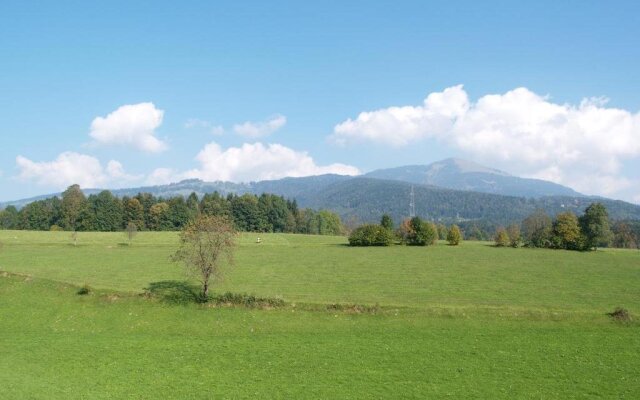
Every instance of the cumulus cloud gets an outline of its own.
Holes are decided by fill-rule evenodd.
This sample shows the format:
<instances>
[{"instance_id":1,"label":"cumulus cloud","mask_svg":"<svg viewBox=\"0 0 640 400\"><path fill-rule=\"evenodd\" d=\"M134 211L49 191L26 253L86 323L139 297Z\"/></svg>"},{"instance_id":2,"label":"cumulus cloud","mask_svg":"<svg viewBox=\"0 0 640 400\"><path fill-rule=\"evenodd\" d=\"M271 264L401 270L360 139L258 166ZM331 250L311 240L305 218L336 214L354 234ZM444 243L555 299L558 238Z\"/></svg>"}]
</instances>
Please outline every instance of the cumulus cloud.
<instances>
[{"instance_id":1,"label":"cumulus cloud","mask_svg":"<svg viewBox=\"0 0 640 400\"><path fill-rule=\"evenodd\" d=\"M124 183L137 180L139 176L130 175L125 172L122 164L114 160L109 161L104 169L98 159L90 156L73 152L64 152L52 161L35 162L22 156L16 157L16 163L19 170L18 179L35 182L40 185L62 190L72 184L78 184L82 187L89 188L105 187L115 183Z\"/></svg>"},{"instance_id":2,"label":"cumulus cloud","mask_svg":"<svg viewBox=\"0 0 640 400\"><path fill-rule=\"evenodd\" d=\"M463 87L459 85L428 95L422 105L395 107L361 113L356 119L349 119L335 126L331 140L342 145L358 142L367 141L400 147L425 139L439 140L467 153L477 159L494 165L498 164L517 174L545 179L568 185L585 192L606 195L612 195L630 186L632 181L620 175L623 160L640 156L640 114L607 106L607 100L602 98L585 99L577 105L553 103L548 97L539 95L525 88L518 88L502 94L485 95L474 103L470 101Z\"/></svg>"},{"instance_id":3,"label":"cumulus cloud","mask_svg":"<svg viewBox=\"0 0 640 400\"><path fill-rule=\"evenodd\" d=\"M443 135L450 131L457 118L465 114L469 108L469 101L466 93L461 85L449 88L441 92L429 94L421 106L410 106L394 107L368 112L361 112L355 120L349 119L335 126L331 139L338 144L345 145L352 142L369 141L400 147L421 139Z\"/></svg>"},{"instance_id":4,"label":"cumulus cloud","mask_svg":"<svg viewBox=\"0 0 640 400\"><path fill-rule=\"evenodd\" d=\"M305 151L297 151L279 144L246 143L239 147L232 147L225 149L213 142L206 145L199 153L196 158L200 165L198 168L180 173L168 168L158 168L147 178L147 183L152 184L169 183L190 178L196 178L208 181L221 181L244 182L326 174L356 175L361 172L355 167L348 165L337 163L324 166L316 164L312 157Z\"/></svg>"},{"instance_id":5,"label":"cumulus cloud","mask_svg":"<svg viewBox=\"0 0 640 400\"><path fill-rule=\"evenodd\" d=\"M90 136L94 139L95 143L111 145L123 145L132 146L139 150L152 153L158 153L167 149L167 145L155 136L155 131L162 123L164 111L156 108L153 103L140 103L138 104L122 106L105 117L97 117L92 121L90 131Z\"/></svg>"},{"instance_id":6,"label":"cumulus cloud","mask_svg":"<svg viewBox=\"0 0 640 400\"><path fill-rule=\"evenodd\" d=\"M252 122L248 121L241 124L237 124L233 126L233 130L239 135L250 138L257 138L267 136L273 133L283 127L287 121L286 117L281 115L277 115L267 120L260 122Z\"/></svg>"},{"instance_id":7,"label":"cumulus cloud","mask_svg":"<svg viewBox=\"0 0 640 400\"><path fill-rule=\"evenodd\" d=\"M145 182L146 184L151 185L160 185L172 183L177 182L186 178L184 175L170 168L157 168L149 174Z\"/></svg>"}]
</instances>

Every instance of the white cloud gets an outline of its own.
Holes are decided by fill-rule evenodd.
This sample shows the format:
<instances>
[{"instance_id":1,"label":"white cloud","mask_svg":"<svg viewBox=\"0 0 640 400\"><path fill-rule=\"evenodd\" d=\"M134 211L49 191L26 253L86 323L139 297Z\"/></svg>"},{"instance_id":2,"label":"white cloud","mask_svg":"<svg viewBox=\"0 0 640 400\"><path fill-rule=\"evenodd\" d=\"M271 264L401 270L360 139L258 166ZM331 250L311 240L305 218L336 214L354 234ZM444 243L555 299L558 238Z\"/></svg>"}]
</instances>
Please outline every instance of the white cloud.
<instances>
[{"instance_id":1,"label":"white cloud","mask_svg":"<svg viewBox=\"0 0 640 400\"><path fill-rule=\"evenodd\" d=\"M331 141L344 145L355 142L368 141L400 147L425 139L436 139L463 151L484 162L503 167L517 174L545 179L568 185L587 193L614 195L632 185L632 181L621 174L622 161L640 156L640 114L606 106L607 100L602 98L586 99L577 105L558 104L525 88L518 88L502 94L485 95L472 104L462 86L456 86L429 95L421 106L396 107L361 113L355 120L349 119L335 126Z\"/></svg>"},{"instance_id":2,"label":"white cloud","mask_svg":"<svg viewBox=\"0 0 640 400\"><path fill-rule=\"evenodd\" d=\"M108 162L106 168L102 166L99 160L91 156L72 152L63 152L54 161L35 162L22 156L16 157L16 164L20 171L16 178L27 181L33 181L40 185L61 190L73 184L78 184L84 188L91 188L104 187L116 183L123 183L140 179L140 177L127 174L119 162L112 160Z\"/></svg>"},{"instance_id":3,"label":"white cloud","mask_svg":"<svg viewBox=\"0 0 640 400\"><path fill-rule=\"evenodd\" d=\"M147 179L147 184L164 184L178 181L183 179L196 178L208 181L221 181L244 182L277 179L288 177L299 177L326 174L356 175L361 172L355 167L338 163L323 166L317 165L311 156L307 152L294 150L279 144L246 143L239 147L231 147L223 150L217 143L213 142L206 145L195 158L200 164L199 168L180 173L168 168L157 168Z\"/></svg>"},{"instance_id":4,"label":"white cloud","mask_svg":"<svg viewBox=\"0 0 640 400\"><path fill-rule=\"evenodd\" d=\"M461 85L446 89L442 92L430 94L421 106L410 106L394 107L368 112L361 112L355 120L349 119L335 126L331 139L338 144L344 145L351 142L370 141L400 147L421 139L442 135L451 130L456 119L467 112L469 105L468 97Z\"/></svg>"},{"instance_id":5,"label":"white cloud","mask_svg":"<svg viewBox=\"0 0 640 400\"><path fill-rule=\"evenodd\" d=\"M162 123L164 111L156 108L153 103L140 103L138 104L122 106L105 117L97 117L92 121L90 135L97 144L127 145L146 152L155 153L161 152L167 149L167 144L155 137L155 131Z\"/></svg>"},{"instance_id":6,"label":"white cloud","mask_svg":"<svg viewBox=\"0 0 640 400\"><path fill-rule=\"evenodd\" d=\"M191 118L185 122L185 128L190 129L197 129L208 130L211 135L218 136L223 135L225 131L222 125L215 125L208 121L195 118Z\"/></svg>"},{"instance_id":7,"label":"white cloud","mask_svg":"<svg viewBox=\"0 0 640 400\"><path fill-rule=\"evenodd\" d=\"M286 117L281 115L277 115L265 121L261 122L252 122L248 121L241 124L237 124L233 126L234 131L239 135L250 138L257 138L267 136L273 133L283 127L287 121Z\"/></svg>"},{"instance_id":8,"label":"white cloud","mask_svg":"<svg viewBox=\"0 0 640 400\"><path fill-rule=\"evenodd\" d=\"M160 185L172 183L177 182L185 178L185 176L169 168L156 168L147 178L145 183L149 185Z\"/></svg>"},{"instance_id":9,"label":"white cloud","mask_svg":"<svg viewBox=\"0 0 640 400\"><path fill-rule=\"evenodd\" d=\"M140 175L132 175L125 172L123 165L119 162L114 160L110 160L107 164L105 171L106 174L109 178L109 180L121 182L136 181L141 179L143 177Z\"/></svg>"}]
</instances>

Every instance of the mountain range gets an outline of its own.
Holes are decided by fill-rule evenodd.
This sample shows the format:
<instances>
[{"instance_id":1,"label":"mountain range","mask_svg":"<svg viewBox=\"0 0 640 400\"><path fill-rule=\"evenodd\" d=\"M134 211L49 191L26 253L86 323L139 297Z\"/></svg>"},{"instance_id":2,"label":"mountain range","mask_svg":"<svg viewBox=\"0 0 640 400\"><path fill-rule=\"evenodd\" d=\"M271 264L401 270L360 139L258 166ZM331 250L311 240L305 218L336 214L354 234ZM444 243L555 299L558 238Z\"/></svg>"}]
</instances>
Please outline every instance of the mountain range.
<instances>
[{"instance_id":1,"label":"mountain range","mask_svg":"<svg viewBox=\"0 0 640 400\"><path fill-rule=\"evenodd\" d=\"M416 215L443 223L476 221L492 225L505 224L521 220L537 209L543 209L551 215L570 210L579 215L589 203L597 200L604 203L613 219L640 219L640 206L616 200L586 196L567 187L543 180L521 178L465 160L457 159L447 159L427 165L419 165L377 170L358 177L335 175L325 175L244 183L220 182L206 182L195 179L164 185L111 190L115 196L133 196L140 192L147 192L159 197L186 196L193 192L200 196L216 191L222 194L272 193L296 200L301 207L322 208L338 212L346 221L363 222L377 222L383 213L388 213L397 221L409 215L410 192L414 193ZM32 201L57 195L60 193L6 203L0 206L13 205L20 207ZM86 194L98 193L100 189L85 189Z\"/></svg>"}]
</instances>

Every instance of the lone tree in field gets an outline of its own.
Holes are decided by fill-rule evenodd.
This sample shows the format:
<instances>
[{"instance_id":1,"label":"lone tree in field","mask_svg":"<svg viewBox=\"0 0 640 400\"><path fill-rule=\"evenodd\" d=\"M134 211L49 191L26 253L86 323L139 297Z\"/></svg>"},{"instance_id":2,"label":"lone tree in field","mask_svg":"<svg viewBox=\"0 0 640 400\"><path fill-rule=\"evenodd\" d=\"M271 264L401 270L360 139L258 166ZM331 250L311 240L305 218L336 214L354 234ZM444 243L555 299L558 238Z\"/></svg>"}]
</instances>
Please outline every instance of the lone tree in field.
<instances>
[{"instance_id":1,"label":"lone tree in field","mask_svg":"<svg viewBox=\"0 0 640 400\"><path fill-rule=\"evenodd\" d=\"M131 244L131 243L134 238L137 234L138 228L137 230L137 225L133 222L129 221L126 227L126 232L129 243L130 246Z\"/></svg>"},{"instance_id":2,"label":"lone tree in field","mask_svg":"<svg viewBox=\"0 0 640 400\"><path fill-rule=\"evenodd\" d=\"M232 223L228 218L221 216L208 216L203 214L197 217L186 225L180 233L180 247L173 257L174 261L182 261L188 271L196 275L202 286L202 299L206 301L209 291L210 281L222 278L225 267L233 264L233 251L235 247L235 241L236 233Z\"/></svg>"}]
</instances>

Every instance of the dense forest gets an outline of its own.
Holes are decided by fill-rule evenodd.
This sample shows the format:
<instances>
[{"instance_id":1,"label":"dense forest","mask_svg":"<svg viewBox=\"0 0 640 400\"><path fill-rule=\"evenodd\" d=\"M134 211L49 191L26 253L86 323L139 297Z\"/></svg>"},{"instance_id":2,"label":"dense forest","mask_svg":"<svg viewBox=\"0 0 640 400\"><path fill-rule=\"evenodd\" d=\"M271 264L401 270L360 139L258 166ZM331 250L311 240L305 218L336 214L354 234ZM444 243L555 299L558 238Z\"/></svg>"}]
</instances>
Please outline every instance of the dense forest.
<instances>
[{"instance_id":1,"label":"dense forest","mask_svg":"<svg viewBox=\"0 0 640 400\"><path fill-rule=\"evenodd\" d=\"M323 210L318 211L299 208L295 200L288 200L283 197L270 194L253 195L249 194L223 196L216 192L199 197L193 192L188 197L178 196L167 198L157 197L148 193L140 193L132 197L125 196L120 199L107 190L86 197L77 185L72 185L60 197L56 196L32 202L18 210L10 205L0 212L0 229L90 231L120 231L133 224L137 230L166 231L177 230L184 226L190 219L199 214L229 216L239 231L266 232L284 232L314 234L342 234L343 228L339 216L329 211Z\"/></svg>"},{"instance_id":2,"label":"dense forest","mask_svg":"<svg viewBox=\"0 0 640 400\"><path fill-rule=\"evenodd\" d=\"M543 210L552 217L560 213L569 211L579 215L583 213L587 206L596 201L606 205L611 221L628 220L640 220L640 206L620 201L599 198L583 197L555 196L536 198L528 198L458 190L422 185L414 185L404 182L365 178L354 178L334 183L308 197L296 197L300 203L313 208L320 207L336 211L347 224L360 223L377 223L382 214L388 214L398 223L409 216L409 202L412 185L414 189L416 215L426 220L447 224L457 223L468 232L477 230L492 235L497 227L518 223L537 210Z\"/></svg>"}]
</instances>

